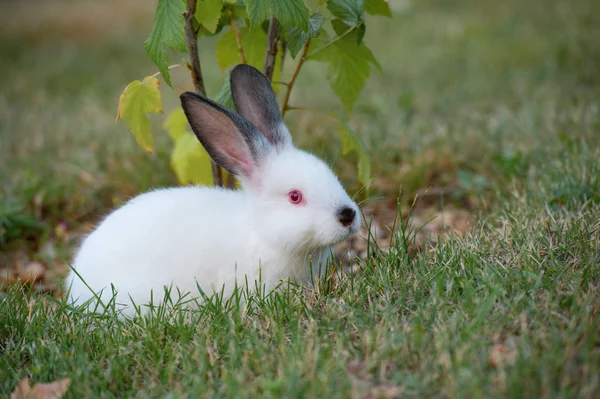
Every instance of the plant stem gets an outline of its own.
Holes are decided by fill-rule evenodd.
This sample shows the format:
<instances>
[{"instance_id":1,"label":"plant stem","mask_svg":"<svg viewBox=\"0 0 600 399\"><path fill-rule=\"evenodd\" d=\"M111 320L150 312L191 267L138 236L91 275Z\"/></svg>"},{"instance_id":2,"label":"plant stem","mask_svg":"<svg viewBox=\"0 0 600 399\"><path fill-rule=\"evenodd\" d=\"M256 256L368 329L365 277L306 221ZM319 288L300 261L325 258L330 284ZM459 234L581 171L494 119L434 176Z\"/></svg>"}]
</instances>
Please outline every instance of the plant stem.
<instances>
[{"instance_id":1,"label":"plant stem","mask_svg":"<svg viewBox=\"0 0 600 399\"><path fill-rule=\"evenodd\" d=\"M150 76L147 76L142 82L142 83L146 83L148 79L151 79L156 77L160 75L162 73L159 71ZM186 66L186 64L176 64L168 66L169 71L170 70L174 68Z\"/></svg>"},{"instance_id":2,"label":"plant stem","mask_svg":"<svg viewBox=\"0 0 600 399\"><path fill-rule=\"evenodd\" d=\"M193 27L193 20L196 7L196 0L187 0L187 11L185 15L185 27L186 41L191 64L191 75L195 89L200 95L206 96L199 56L198 51L197 37Z\"/></svg>"},{"instance_id":3,"label":"plant stem","mask_svg":"<svg viewBox=\"0 0 600 399\"><path fill-rule=\"evenodd\" d=\"M291 79L287 87L285 95L283 104L281 110L282 118L285 114L285 113L289 108L289 101L290 97L294 84L302 66L307 58L308 50L310 46L311 38L308 39L304 46L302 50L301 56L297 64Z\"/></svg>"},{"instance_id":4,"label":"plant stem","mask_svg":"<svg viewBox=\"0 0 600 399\"><path fill-rule=\"evenodd\" d=\"M205 97L206 97L206 91L204 85L198 49L197 35L193 27L194 13L195 15L197 0L187 0L187 9L185 15L185 29L186 41L191 64L191 75L194 86L197 93ZM218 165L211 158L211 165L214 183L215 186L223 187L223 179L220 166Z\"/></svg>"},{"instance_id":5,"label":"plant stem","mask_svg":"<svg viewBox=\"0 0 600 399\"><path fill-rule=\"evenodd\" d=\"M239 55L241 63L246 64L247 62L244 53L241 40L241 36L234 19L232 10L229 6L228 9L228 13L232 30L234 34L236 41L239 53Z\"/></svg>"},{"instance_id":6,"label":"plant stem","mask_svg":"<svg viewBox=\"0 0 600 399\"><path fill-rule=\"evenodd\" d=\"M276 59L278 48L278 43L280 35L280 24L276 17L272 14L270 21L268 32L268 37L265 56L263 72L269 81L271 81L273 76Z\"/></svg>"},{"instance_id":7,"label":"plant stem","mask_svg":"<svg viewBox=\"0 0 600 399\"><path fill-rule=\"evenodd\" d=\"M322 46L316 49L309 54L308 57L310 57L319 52L323 50L346 36L356 28L354 25L342 34L336 37Z\"/></svg>"}]
</instances>

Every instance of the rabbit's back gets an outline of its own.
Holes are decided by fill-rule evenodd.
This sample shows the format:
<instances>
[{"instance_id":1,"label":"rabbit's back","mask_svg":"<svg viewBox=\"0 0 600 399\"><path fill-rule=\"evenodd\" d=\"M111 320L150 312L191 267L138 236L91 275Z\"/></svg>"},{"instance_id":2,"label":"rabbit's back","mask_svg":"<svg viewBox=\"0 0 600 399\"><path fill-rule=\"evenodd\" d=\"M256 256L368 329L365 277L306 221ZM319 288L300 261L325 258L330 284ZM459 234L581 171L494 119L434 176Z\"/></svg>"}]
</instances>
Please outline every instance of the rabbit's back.
<instances>
[{"instance_id":1,"label":"rabbit's back","mask_svg":"<svg viewBox=\"0 0 600 399\"><path fill-rule=\"evenodd\" d=\"M73 265L85 283L71 271L67 283L67 290L71 284L71 296L83 300L93 297L85 282L95 291L103 290L102 299L107 300L112 297L111 284L119 291L117 302L129 303L129 294L138 305L148 303L152 289L155 302L164 296L163 286L172 284L182 290L197 293L196 281L207 291L228 282L235 273L235 268L241 254L249 255L245 248L252 244L252 234L244 230L249 228L247 205L244 193L239 191L193 187L157 190L140 195L109 215L90 236L85 239Z\"/></svg>"}]
</instances>

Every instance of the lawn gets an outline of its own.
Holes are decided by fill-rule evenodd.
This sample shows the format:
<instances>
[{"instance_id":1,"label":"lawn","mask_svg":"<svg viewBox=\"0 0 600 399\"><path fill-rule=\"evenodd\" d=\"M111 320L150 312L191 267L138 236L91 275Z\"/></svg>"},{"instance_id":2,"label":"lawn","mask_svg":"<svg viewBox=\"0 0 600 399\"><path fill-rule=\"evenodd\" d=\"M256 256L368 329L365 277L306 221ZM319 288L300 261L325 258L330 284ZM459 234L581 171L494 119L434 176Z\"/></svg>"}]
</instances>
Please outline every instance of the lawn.
<instances>
[{"instance_id":1,"label":"lawn","mask_svg":"<svg viewBox=\"0 0 600 399\"><path fill-rule=\"evenodd\" d=\"M127 83L156 72L142 45L152 23L153 6L139 0L101 2L44 1L37 4L10 2L0 5L0 300L0 397L6 397L25 376L35 383L71 378L66 397L566 397L600 397L600 21L599 1L393 1L394 17L369 24L365 39L382 65L383 73L373 72L349 120L371 155L374 179L365 208L382 226L391 226L397 213L396 229L388 235L391 245L371 242L365 259L357 260L352 273L340 272L311 289L290 285L271 295L239 293L248 304L216 298L193 312L160 307L151 318L122 319L109 310L99 316L72 310L55 297L78 239L106 212L141 191L178 183L168 161L172 145L159 117L152 118L156 152L150 156L138 147L123 122L115 123L117 100ZM285 118L297 144L330 161L351 193L358 189L354 160L342 157L335 124L327 114L344 112L328 86L323 65L308 62L300 75L292 102L324 112L292 111ZM212 55L215 41L200 40L208 94L215 97L224 77ZM186 72L174 72L174 93L163 86L165 112L177 106L177 93L192 89ZM39 281L23 285L13 276L36 264ZM449 230L441 236L421 234L432 225ZM289 58L283 75L289 79L295 63ZM452 224L466 213L467 227Z\"/></svg>"}]
</instances>

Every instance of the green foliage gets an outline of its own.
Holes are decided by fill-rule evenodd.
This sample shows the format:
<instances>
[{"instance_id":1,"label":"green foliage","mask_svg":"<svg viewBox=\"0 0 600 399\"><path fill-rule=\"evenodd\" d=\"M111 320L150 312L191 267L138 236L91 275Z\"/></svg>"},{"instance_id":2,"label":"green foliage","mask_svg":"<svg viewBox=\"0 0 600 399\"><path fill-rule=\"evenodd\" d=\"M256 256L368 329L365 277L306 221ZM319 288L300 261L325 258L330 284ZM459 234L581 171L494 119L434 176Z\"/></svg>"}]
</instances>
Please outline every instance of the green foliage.
<instances>
[{"instance_id":1,"label":"green foliage","mask_svg":"<svg viewBox=\"0 0 600 399\"><path fill-rule=\"evenodd\" d=\"M332 41L330 45L310 57L313 60L324 62L328 64L327 73L327 77L333 89L340 99L347 113L351 111L370 74L371 70L370 65L374 65L380 70L380 66L370 50L362 43L358 44L354 38L347 35L337 39L339 40Z\"/></svg>"},{"instance_id":2,"label":"green foliage","mask_svg":"<svg viewBox=\"0 0 600 399\"><path fill-rule=\"evenodd\" d=\"M4 248L13 240L20 238L27 238L33 236L39 236L48 229L48 225L37 217L26 211L24 204L4 198L0 203L0 249Z\"/></svg>"},{"instance_id":3,"label":"green foliage","mask_svg":"<svg viewBox=\"0 0 600 399\"><path fill-rule=\"evenodd\" d=\"M303 0L288 0L284 1L276 0L246 0L245 2L250 24L253 27L258 26L272 14L277 18L282 26L294 26L305 31L308 29L308 9L304 4Z\"/></svg>"},{"instance_id":4,"label":"green foliage","mask_svg":"<svg viewBox=\"0 0 600 399\"><path fill-rule=\"evenodd\" d=\"M185 116L184 112L182 108L177 108L171 112L163 124L163 128L167 131L172 140L176 141L183 135L188 131L188 122Z\"/></svg>"},{"instance_id":5,"label":"green foliage","mask_svg":"<svg viewBox=\"0 0 600 399\"><path fill-rule=\"evenodd\" d=\"M358 175L360 183L364 185L368 189L371 184L371 160L364 147L354 132L350 129L348 125L338 119L338 130L342 145L342 155L345 156L351 152L355 152L357 156Z\"/></svg>"},{"instance_id":6,"label":"green foliage","mask_svg":"<svg viewBox=\"0 0 600 399\"><path fill-rule=\"evenodd\" d=\"M235 106L233 102L230 85L229 74L225 78L224 83L215 101L221 105L231 110L235 111Z\"/></svg>"},{"instance_id":7,"label":"green foliage","mask_svg":"<svg viewBox=\"0 0 600 399\"><path fill-rule=\"evenodd\" d=\"M144 44L146 50L151 59L157 66L166 83L171 87L171 81L168 66L168 58L165 47L184 52L188 51L187 49L184 32L184 17L185 7L181 0L158 0L158 4L153 26L149 36Z\"/></svg>"},{"instance_id":8,"label":"green foliage","mask_svg":"<svg viewBox=\"0 0 600 399\"><path fill-rule=\"evenodd\" d=\"M265 20L269 17L270 13L270 0L245 0L246 8L250 24L253 27L258 26Z\"/></svg>"},{"instance_id":9,"label":"green foliage","mask_svg":"<svg viewBox=\"0 0 600 399\"><path fill-rule=\"evenodd\" d=\"M240 32L242 46L247 63L261 70L264 62L265 44L267 40L267 36L265 32L260 29L251 29L246 27L239 30ZM220 38L217 44L216 55L219 65L223 70L240 63L240 57L239 50L233 30L227 30Z\"/></svg>"},{"instance_id":10,"label":"green foliage","mask_svg":"<svg viewBox=\"0 0 600 399\"><path fill-rule=\"evenodd\" d=\"M289 0L285 1L275 0L271 0L271 5L273 14L283 26L291 25L306 31L308 28L308 10L304 4L303 0Z\"/></svg>"},{"instance_id":11,"label":"green foliage","mask_svg":"<svg viewBox=\"0 0 600 399\"><path fill-rule=\"evenodd\" d=\"M281 23L281 40L286 40L290 55L295 58L310 38L314 39L307 59L327 63L327 78L347 113L351 111L371 72L371 65L381 68L372 53L362 41L366 28L364 22L364 11L376 15L391 16L387 2L383 0L340 0L318 1L318 10L310 10L303 0L247 0L243 2L229 3L219 0L198 0L194 14L199 34L219 35L216 47L216 58L221 69L225 71L243 61L259 69L263 68L267 41L268 21L272 15ZM159 0L152 29L145 43L146 50L166 82L171 87L167 52L166 48L187 52L184 31L187 0ZM146 114L150 112L162 113L159 91L156 78L144 82L134 81L127 87L120 100L118 119L124 119L140 146L147 151L152 151L152 138L150 124ZM171 163L181 183L209 183L208 175L210 168L207 155L197 143L192 144L194 137L187 129L187 124L180 110L176 110L169 116L164 126L175 142ZM346 127L341 134L344 144L344 152L357 151L359 180L368 187L370 180L370 168L369 159L363 148ZM226 79L215 101L234 110L228 79ZM274 69L273 81L281 80L281 67L284 53L279 50ZM321 12L325 3L333 18L328 20ZM223 29L236 20L237 29ZM327 32L327 22L336 34L332 37ZM273 84L276 93L284 86Z\"/></svg>"},{"instance_id":12,"label":"green foliage","mask_svg":"<svg viewBox=\"0 0 600 399\"><path fill-rule=\"evenodd\" d=\"M189 132L186 132L175 141L174 149L171 155L171 165L176 173L181 184L200 184L208 186L213 185L213 180L210 157L193 134Z\"/></svg>"},{"instance_id":13,"label":"green foliage","mask_svg":"<svg viewBox=\"0 0 600 399\"><path fill-rule=\"evenodd\" d=\"M292 58L295 58L306 42L309 37L318 37L323 23L325 21L325 17L320 13L315 13L309 18L308 25L308 30L307 32L295 26L284 26L284 38L287 42L288 48Z\"/></svg>"},{"instance_id":14,"label":"green foliage","mask_svg":"<svg viewBox=\"0 0 600 399\"><path fill-rule=\"evenodd\" d=\"M327 3L327 7L334 16L338 18L351 25L357 25L363 22L363 18L364 4L362 0L329 0Z\"/></svg>"},{"instance_id":15,"label":"green foliage","mask_svg":"<svg viewBox=\"0 0 600 399\"><path fill-rule=\"evenodd\" d=\"M364 5L364 11L369 14L390 17L392 16L389 6L388 2L383 0L365 0Z\"/></svg>"},{"instance_id":16,"label":"green foliage","mask_svg":"<svg viewBox=\"0 0 600 399\"><path fill-rule=\"evenodd\" d=\"M161 94L158 88L160 83L157 78L149 77L141 81L137 80L130 83L124 91L119 100L117 120L123 119L134 136L139 145L148 152L152 152L152 143L151 126L146 113L157 113L162 114Z\"/></svg>"},{"instance_id":17,"label":"green foliage","mask_svg":"<svg viewBox=\"0 0 600 399\"><path fill-rule=\"evenodd\" d=\"M180 184L200 184L208 186L212 185L213 181L210 158L195 136L188 129L188 122L182 108L176 108L167 118L163 126L174 142L174 147L171 157L171 165L177 176Z\"/></svg>"},{"instance_id":18,"label":"green foliage","mask_svg":"<svg viewBox=\"0 0 600 399\"><path fill-rule=\"evenodd\" d=\"M286 283L267 295L249 285L236 287L231 300L214 293L197 308L185 309L185 304L202 297L196 289L186 296L169 287L155 293L154 304L163 299L168 305L155 306L149 316L119 317L112 304L94 314L60 299L30 297L16 284L0 301L2 349L0 353L0 396L8 398L21 378L28 376L35 382L72 377L68 397L145 397L294 398L409 397L422 398L443 397L530 398L583 397L597 390L600 371L598 295L600 250L597 226L600 208L555 216L542 206L526 207L513 198L505 212L494 212L479 228L461 238L441 239L416 256L410 257L405 249L412 231L399 231L386 252L371 240L368 260L358 263L358 273L336 273L337 284L328 287L325 281L317 290ZM401 229L410 228L405 220Z\"/></svg>"},{"instance_id":19,"label":"green foliage","mask_svg":"<svg viewBox=\"0 0 600 399\"><path fill-rule=\"evenodd\" d=\"M197 22L200 24L210 32L214 34L216 32L221 15L221 11L223 7L223 0L198 0L194 16Z\"/></svg>"}]
</instances>

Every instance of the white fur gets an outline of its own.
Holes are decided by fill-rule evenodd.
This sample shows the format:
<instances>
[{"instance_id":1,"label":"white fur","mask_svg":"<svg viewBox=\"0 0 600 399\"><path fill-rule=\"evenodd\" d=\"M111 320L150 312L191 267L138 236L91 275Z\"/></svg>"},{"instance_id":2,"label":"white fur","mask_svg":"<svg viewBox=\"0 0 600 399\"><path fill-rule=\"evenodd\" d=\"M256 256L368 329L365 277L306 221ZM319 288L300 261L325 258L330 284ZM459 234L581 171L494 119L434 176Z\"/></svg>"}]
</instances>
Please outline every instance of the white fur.
<instances>
[{"instance_id":1,"label":"white fur","mask_svg":"<svg viewBox=\"0 0 600 399\"><path fill-rule=\"evenodd\" d=\"M157 304L164 298L164 286L171 286L171 300L176 301L179 292L199 297L198 285L207 295L223 290L225 298L230 296L236 285L254 287L258 278L268 292L283 280L306 282L311 278L311 269L317 275L322 273L331 247L359 229L360 219L358 208L349 197L329 167L319 159L294 147L289 132L283 123L271 84L259 71L247 65L239 65L230 74L233 101L242 115L238 115L203 97L192 93L183 93L180 98L191 128L212 157L237 174L244 188L240 191L195 187L162 189L140 195L109 215L84 241L74 260L74 269L67 278L67 287L74 302L79 304L95 297L94 292L106 303L113 297L112 286L117 290L116 302L128 314L134 313L131 300L138 306ZM304 203L297 205L291 203L289 194L294 189L303 193ZM348 212L340 213L341 208L351 208L357 214L352 221L344 217Z\"/></svg>"},{"instance_id":2,"label":"white fur","mask_svg":"<svg viewBox=\"0 0 600 399\"><path fill-rule=\"evenodd\" d=\"M180 290L198 296L197 284L209 294L224 287L225 298L231 293L236 283L244 286L246 276L252 288L262 267L261 279L267 291L286 279L298 282L308 282L311 269L321 272L331 246L357 231L360 225L357 206L348 196L330 169L316 157L292 147L270 154L250 184L245 181L243 190L237 191L223 189L195 187L161 189L140 195L109 215L85 240L75 258L74 267L89 286L97 293L103 290L101 297L105 303L112 297L111 284L117 289L117 304L131 305L130 296L137 306L148 304L152 290L155 304L164 296L164 285L172 285ZM66 280L72 298L77 304L94 297L93 293L75 273L71 272ZM350 228L343 227L336 218L336 210L343 205L352 207L358 214ZM301 190L307 203L302 206L291 205L287 195L290 189ZM123 313L132 314L135 310L129 305ZM172 289L172 294L177 300L177 289Z\"/></svg>"}]
</instances>

